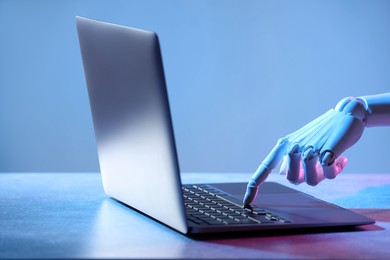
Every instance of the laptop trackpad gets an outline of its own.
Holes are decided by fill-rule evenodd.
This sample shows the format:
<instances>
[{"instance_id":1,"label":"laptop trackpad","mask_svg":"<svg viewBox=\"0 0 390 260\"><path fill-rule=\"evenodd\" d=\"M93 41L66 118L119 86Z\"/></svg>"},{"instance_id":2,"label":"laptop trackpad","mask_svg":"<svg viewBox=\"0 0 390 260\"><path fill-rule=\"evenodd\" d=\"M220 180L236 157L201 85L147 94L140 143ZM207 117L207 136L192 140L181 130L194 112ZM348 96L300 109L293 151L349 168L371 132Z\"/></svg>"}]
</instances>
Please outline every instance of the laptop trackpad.
<instances>
[{"instance_id":1,"label":"laptop trackpad","mask_svg":"<svg viewBox=\"0 0 390 260\"><path fill-rule=\"evenodd\" d=\"M357 217L355 213L346 210L337 206L315 198L311 196L279 184L277 183L267 182L262 185L258 195L254 203L257 207L265 209L277 214L296 223L307 223L305 224L316 223L351 222ZM212 184L212 186L228 193L229 193L242 201L246 188L246 184L242 183L224 183L222 184Z\"/></svg>"}]
</instances>

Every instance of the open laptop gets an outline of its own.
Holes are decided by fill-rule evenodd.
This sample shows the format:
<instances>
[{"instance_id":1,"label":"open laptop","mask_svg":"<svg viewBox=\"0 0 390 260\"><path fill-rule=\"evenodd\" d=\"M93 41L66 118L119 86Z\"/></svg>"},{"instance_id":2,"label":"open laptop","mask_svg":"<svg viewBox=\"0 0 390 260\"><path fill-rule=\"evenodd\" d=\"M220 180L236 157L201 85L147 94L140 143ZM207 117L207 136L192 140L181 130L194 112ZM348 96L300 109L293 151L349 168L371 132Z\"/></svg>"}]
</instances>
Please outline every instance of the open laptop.
<instances>
[{"instance_id":1,"label":"open laptop","mask_svg":"<svg viewBox=\"0 0 390 260\"><path fill-rule=\"evenodd\" d=\"M106 194L166 225L184 234L195 234L238 231L361 225L375 223L372 219L317 199L303 193L276 183L268 182L264 183L252 208L242 208L242 199L246 189L246 183L230 183L182 185L177 155L158 37L153 32L77 17L76 21L95 132L102 180Z\"/></svg>"}]
</instances>

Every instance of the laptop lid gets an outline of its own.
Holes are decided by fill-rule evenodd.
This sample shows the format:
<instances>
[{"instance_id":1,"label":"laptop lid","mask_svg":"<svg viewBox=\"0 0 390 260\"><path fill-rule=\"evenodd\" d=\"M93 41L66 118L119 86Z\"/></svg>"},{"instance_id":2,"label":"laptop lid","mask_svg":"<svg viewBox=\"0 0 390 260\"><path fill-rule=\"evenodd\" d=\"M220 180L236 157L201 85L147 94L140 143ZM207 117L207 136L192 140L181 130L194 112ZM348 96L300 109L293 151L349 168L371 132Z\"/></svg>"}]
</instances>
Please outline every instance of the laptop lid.
<instances>
[{"instance_id":1,"label":"laptop lid","mask_svg":"<svg viewBox=\"0 0 390 260\"><path fill-rule=\"evenodd\" d=\"M182 196L180 175L173 135L173 131L158 38L156 34L152 32L111 24L76 16L76 23L94 126L102 180L105 192L110 196L183 233L187 232L187 224Z\"/></svg>"}]
</instances>

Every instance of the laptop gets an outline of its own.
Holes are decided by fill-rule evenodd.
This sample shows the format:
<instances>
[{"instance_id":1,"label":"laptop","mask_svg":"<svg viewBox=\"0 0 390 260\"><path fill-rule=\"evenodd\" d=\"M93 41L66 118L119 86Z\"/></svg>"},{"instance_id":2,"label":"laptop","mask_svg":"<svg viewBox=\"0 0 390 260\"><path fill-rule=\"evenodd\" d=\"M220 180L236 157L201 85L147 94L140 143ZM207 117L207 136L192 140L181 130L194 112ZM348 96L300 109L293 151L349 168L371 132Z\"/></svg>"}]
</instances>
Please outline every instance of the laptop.
<instances>
[{"instance_id":1,"label":"laptop","mask_svg":"<svg viewBox=\"0 0 390 260\"><path fill-rule=\"evenodd\" d=\"M231 232L323 227L354 226L374 223L374 220L276 183L266 182L260 187L258 197L252 207L243 208L242 201L248 183L225 183L182 185L180 177L180 173L159 42L156 33L138 29L80 17L76 17L77 28L95 133L103 187L107 195L156 220L186 235Z\"/></svg>"}]
</instances>

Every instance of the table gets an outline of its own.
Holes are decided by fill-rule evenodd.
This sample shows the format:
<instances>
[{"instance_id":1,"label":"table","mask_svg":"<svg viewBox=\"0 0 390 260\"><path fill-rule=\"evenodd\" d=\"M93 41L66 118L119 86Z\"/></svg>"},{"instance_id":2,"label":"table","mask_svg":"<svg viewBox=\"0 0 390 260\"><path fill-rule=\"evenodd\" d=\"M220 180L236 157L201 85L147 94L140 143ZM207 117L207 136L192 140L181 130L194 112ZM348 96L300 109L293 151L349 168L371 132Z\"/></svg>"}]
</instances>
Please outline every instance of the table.
<instances>
[{"instance_id":1,"label":"table","mask_svg":"<svg viewBox=\"0 0 390 260\"><path fill-rule=\"evenodd\" d=\"M272 258L295 259L299 258L376 259L390 258L390 174L355 174L343 173L334 180L326 180L314 188L304 184L297 186L288 183L283 176L272 174L269 179L301 190L309 194L355 211L377 220L376 224L350 229L325 232L289 232L233 236L227 235L201 239L190 238L154 221L106 196L103 191L99 173L1 173L0 178L0 258L165 258L230 259ZM248 181L250 173L189 173L181 175L184 183L206 182L207 183Z\"/></svg>"}]
</instances>

